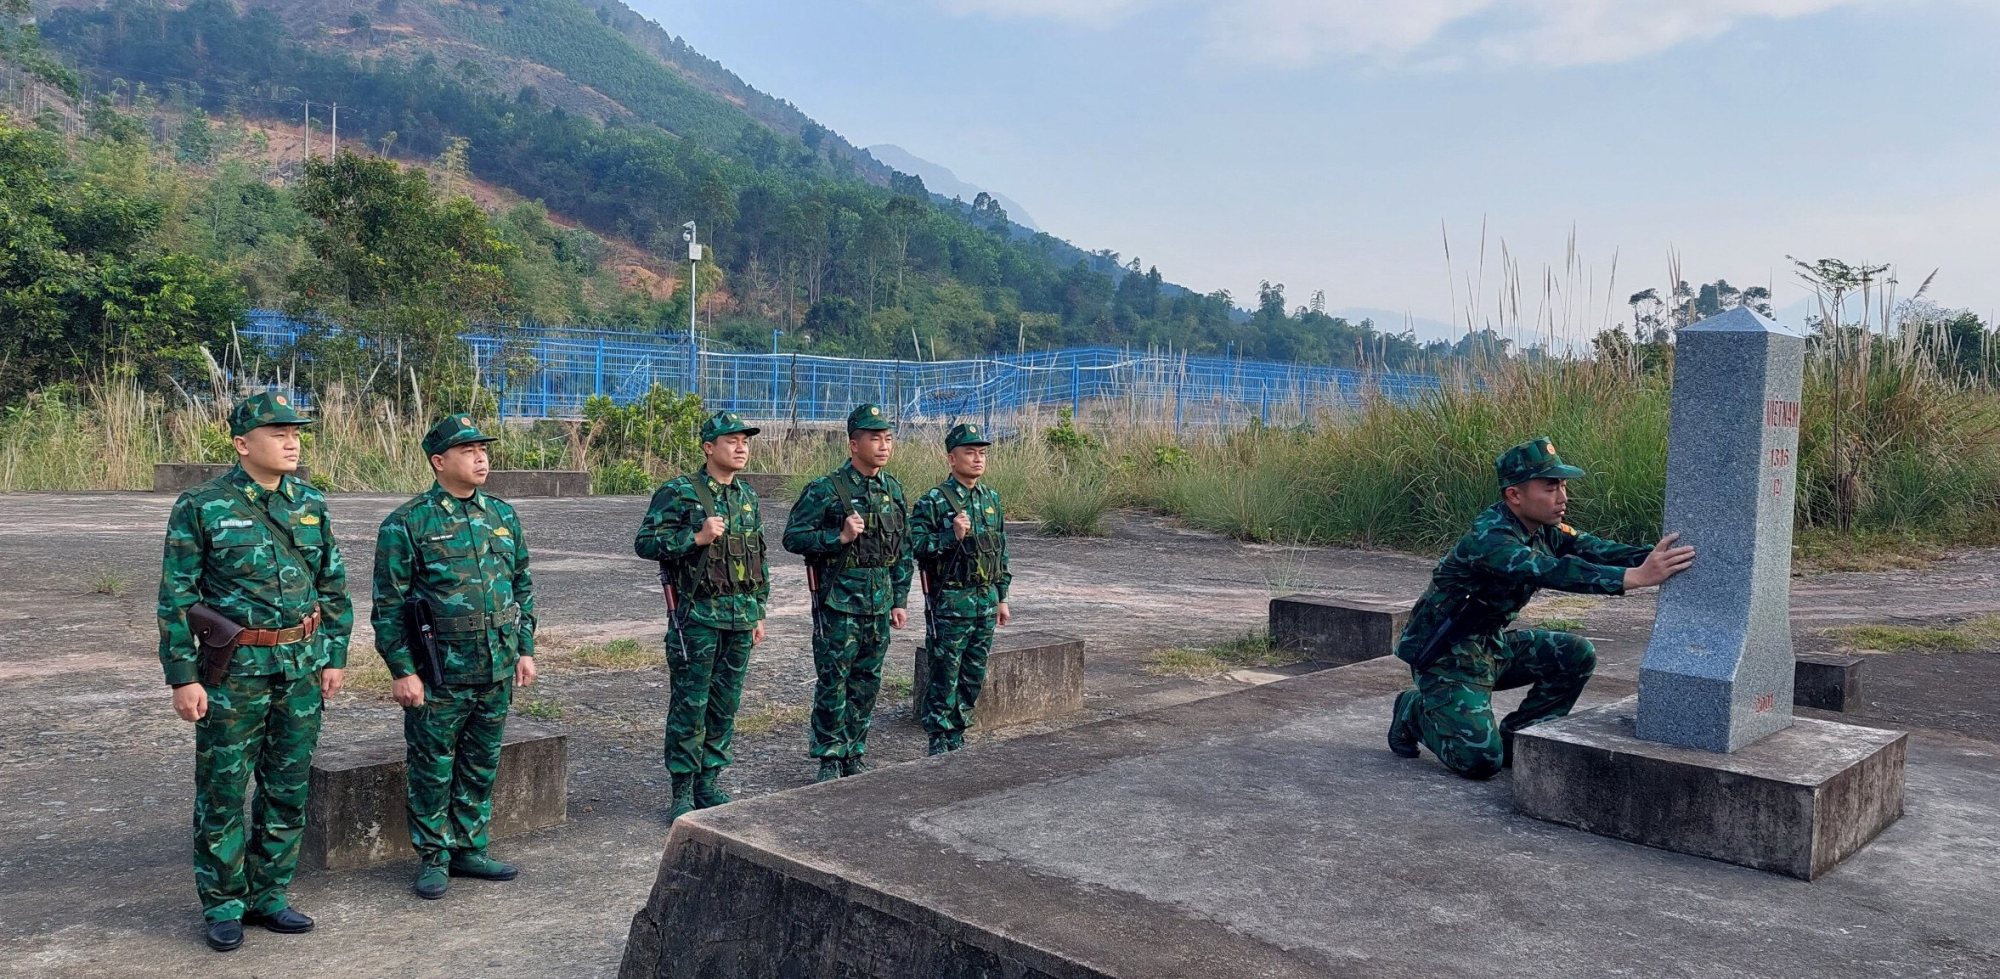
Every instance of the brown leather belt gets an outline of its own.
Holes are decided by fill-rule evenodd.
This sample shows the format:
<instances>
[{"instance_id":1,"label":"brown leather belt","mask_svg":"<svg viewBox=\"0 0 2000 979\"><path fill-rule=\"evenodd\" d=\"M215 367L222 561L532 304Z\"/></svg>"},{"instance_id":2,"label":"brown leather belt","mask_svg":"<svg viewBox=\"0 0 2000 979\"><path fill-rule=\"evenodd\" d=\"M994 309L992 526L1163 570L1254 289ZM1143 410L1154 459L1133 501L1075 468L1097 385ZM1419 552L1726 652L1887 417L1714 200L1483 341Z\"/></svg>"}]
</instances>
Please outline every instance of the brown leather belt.
<instances>
[{"instance_id":1,"label":"brown leather belt","mask_svg":"<svg viewBox=\"0 0 2000 979\"><path fill-rule=\"evenodd\" d=\"M299 642L314 635L320 622L320 612L316 609L313 614L306 618L300 625L284 629L274 630L245 629L238 635L238 645L253 647L273 647Z\"/></svg>"}]
</instances>

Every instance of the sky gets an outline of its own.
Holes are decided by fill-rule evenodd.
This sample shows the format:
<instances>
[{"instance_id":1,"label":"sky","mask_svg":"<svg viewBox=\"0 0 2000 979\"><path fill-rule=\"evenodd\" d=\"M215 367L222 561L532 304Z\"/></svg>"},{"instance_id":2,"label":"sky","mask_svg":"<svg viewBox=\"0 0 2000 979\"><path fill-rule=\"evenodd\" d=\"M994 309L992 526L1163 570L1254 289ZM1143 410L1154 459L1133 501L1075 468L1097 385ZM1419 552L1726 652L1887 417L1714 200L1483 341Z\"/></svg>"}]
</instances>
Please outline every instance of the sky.
<instances>
[{"instance_id":1,"label":"sky","mask_svg":"<svg viewBox=\"0 0 2000 979\"><path fill-rule=\"evenodd\" d=\"M1894 265L1905 297L1936 270L1928 298L1990 316L2000 301L2000 58L2000 1L1960 0L626 0L758 88L791 101L859 146L891 142L1021 202L1046 230L1088 249L1112 249L1200 292L1226 289L1247 306L1264 280L1283 284L1293 306L1324 289L1331 308L1376 307L1456 324L1508 322L1577 337L1626 318L1629 294L1680 279L1773 286L1781 307L1805 297L1787 256Z\"/></svg>"}]
</instances>

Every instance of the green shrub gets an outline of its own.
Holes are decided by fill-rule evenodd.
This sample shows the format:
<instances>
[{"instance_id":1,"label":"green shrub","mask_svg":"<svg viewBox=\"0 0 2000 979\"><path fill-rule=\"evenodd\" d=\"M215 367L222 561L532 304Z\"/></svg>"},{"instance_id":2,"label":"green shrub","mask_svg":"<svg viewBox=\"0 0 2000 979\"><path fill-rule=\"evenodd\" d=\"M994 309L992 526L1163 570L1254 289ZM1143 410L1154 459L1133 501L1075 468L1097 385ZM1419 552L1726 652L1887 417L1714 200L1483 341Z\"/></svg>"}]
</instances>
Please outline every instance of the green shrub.
<instances>
[{"instance_id":1,"label":"green shrub","mask_svg":"<svg viewBox=\"0 0 2000 979\"><path fill-rule=\"evenodd\" d=\"M653 477L633 459L619 459L592 469L591 486L593 494L610 496L623 495L644 495L653 489Z\"/></svg>"}]
</instances>

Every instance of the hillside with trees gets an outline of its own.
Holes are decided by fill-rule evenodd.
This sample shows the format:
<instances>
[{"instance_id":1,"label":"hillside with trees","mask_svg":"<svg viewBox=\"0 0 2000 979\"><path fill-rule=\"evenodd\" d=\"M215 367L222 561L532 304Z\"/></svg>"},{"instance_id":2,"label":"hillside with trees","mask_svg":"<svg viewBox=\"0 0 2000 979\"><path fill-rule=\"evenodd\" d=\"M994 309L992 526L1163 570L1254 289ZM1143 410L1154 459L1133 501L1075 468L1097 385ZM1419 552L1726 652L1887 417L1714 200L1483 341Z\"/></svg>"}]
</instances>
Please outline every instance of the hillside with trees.
<instances>
[{"instance_id":1,"label":"hillside with trees","mask_svg":"<svg viewBox=\"0 0 2000 979\"><path fill-rule=\"evenodd\" d=\"M965 356L1088 343L1161 347L1336 364L1412 368L1442 351L1282 303L1282 286L1270 286L1247 322L1228 294L1197 295L1170 285L1155 268L1018 229L991 200L941 204L915 178L891 172L782 102L731 93L727 74L609 0L513 0L509 4L402 0L249 6L206 0L181 6L144 0L64 6L41 23L45 41L77 67L83 98L105 111L176 118L245 119L273 128L304 126L306 101L314 104L309 135L325 147L335 102L342 146L410 161L431 161L459 152L467 173L612 241L633 243L670 276L682 269L680 227L696 221L713 262L704 267L702 322L715 341L756 349L780 328L793 349L874 356ZM602 304L618 326L672 330L687 313L685 302ZM280 160L272 181L297 183L301 170ZM660 53L678 59L703 85L669 66Z\"/></svg>"}]
</instances>

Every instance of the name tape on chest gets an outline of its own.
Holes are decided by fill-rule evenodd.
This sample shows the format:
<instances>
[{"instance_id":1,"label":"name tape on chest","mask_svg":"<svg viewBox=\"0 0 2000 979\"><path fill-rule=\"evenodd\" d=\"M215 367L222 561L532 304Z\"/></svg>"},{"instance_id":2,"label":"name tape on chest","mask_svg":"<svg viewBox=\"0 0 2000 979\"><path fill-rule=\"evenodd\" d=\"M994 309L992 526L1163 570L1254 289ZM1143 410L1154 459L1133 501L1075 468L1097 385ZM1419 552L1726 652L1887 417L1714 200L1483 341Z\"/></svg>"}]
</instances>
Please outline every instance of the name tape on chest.
<instances>
[{"instance_id":1,"label":"name tape on chest","mask_svg":"<svg viewBox=\"0 0 2000 979\"><path fill-rule=\"evenodd\" d=\"M218 520L217 528L222 529L236 529L247 528L255 525L255 521L250 519L236 518Z\"/></svg>"}]
</instances>

